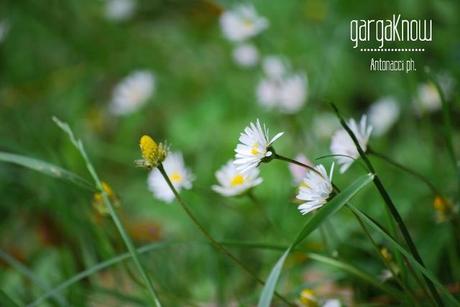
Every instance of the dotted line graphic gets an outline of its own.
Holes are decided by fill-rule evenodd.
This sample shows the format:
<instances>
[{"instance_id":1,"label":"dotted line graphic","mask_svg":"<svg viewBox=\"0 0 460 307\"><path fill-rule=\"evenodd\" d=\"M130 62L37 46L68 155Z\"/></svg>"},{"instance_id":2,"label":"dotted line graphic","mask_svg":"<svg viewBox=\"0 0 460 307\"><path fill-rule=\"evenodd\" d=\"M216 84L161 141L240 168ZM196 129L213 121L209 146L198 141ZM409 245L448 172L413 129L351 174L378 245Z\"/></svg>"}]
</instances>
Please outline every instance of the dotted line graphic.
<instances>
[{"instance_id":1,"label":"dotted line graphic","mask_svg":"<svg viewBox=\"0 0 460 307\"><path fill-rule=\"evenodd\" d=\"M423 48L361 48L360 51L363 52L423 52L426 50Z\"/></svg>"}]
</instances>

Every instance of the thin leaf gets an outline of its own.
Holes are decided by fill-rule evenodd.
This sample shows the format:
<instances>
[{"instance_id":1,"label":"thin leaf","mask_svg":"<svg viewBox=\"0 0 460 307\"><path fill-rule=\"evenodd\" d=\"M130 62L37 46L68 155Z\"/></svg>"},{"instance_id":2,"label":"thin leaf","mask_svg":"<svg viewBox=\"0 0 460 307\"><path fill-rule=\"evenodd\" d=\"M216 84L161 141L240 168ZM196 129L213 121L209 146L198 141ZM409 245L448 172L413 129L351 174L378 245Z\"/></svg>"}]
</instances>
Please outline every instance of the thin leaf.
<instances>
[{"instance_id":1,"label":"thin leaf","mask_svg":"<svg viewBox=\"0 0 460 307\"><path fill-rule=\"evenodd\" d=\"M127 252L120 255L99 263L73 276L60 284L54 288L46 292L42 295L29 304L27 306L36 306L40 304L52 296L56 295L56 294L70 286L102 270L126 260L130 259L132 256L130 252ZM149 251L155 250L178 243L172 243L162 242L160 243L155 243L143 246L137 250L139 254Z\"/></svg>"},{"instance_id":2,"label":"thin leaf","mask_svg":"<svg viewBox=\"0 0 460 307\"><path fill-rule=\"evenodd\" d=\"M47 162L40 160L21 155L14 154L5 152L0 152L0 161L5 162L16 164L39 172L52 177L71 182L79 186L89 190L94 191L95 189L88 181L76 174L57 166Z\"/></svg>"},{"instance_id":3,"label":"thin leaf","mask_svg":"<svg viewBox=\"0 0 460 307\"><path fill-rule=\"evenodd\" d=\"M407 260L438 288L441 292L449 301L453 306L460 306L460 304L436 277L432 272L428 270L423 266L403 247L389 234L376 222L366 214L357 208L350 205L349 204L349 208L355 213L368 225L374 230L381 234L388 242L392 246L405 256Z\"/></svg>"},{"instance_id":4,"label":"thin leaf","mask_svg":"<svg viewBox=\"0 0 460 307\"><path fill-rule=\"evenodd\" d=\"M325 205L315 214L310 217L296 238L275 264L272 269L265 285L262 291L258 304L259 307L269 307L272 300L273 296L282 268L287 257L291 251L319 226L322 222L341 208L355 195L363 188L373 180L374 176L369 174L359 178L353 183Z\"/></svg>"},{"instance_id":5,"label":"thin leaf","mask_svg":"<svg viewBox=\"0 0 460 307\"><path fill-rule=\"evenodd\" d=\"M2 250L0 250L0 258L8 264L17 271L27 277L31 281L38 287L46 291L50 289L47 283L43 281L38 277L27 267L10 255ZM59 305L64 306L68 305L64 297L63 297L58 293L54 295L54 297Z\"/></svg>"},{"instance_id":6,"label":"thin leaf","mask_svg":"<svg viewBox=\"0 0 460 307\"><path fill-rule=\"evenodd\" d=\"M149 294L154 306L161 307L161 305L154 288L153 283L149 275L140 261L135 247L131 238L128 234L117 213L111 201L103 187L102 183L98 175L87 154L83 144L80 140L76 138L73 132L68 124L59 120L59 119L53 116L53 121L65 132L66 132L71 141L78 150L86 164L87 169L93 179L96 186L101 193L103 201L117 229L132 257L136 267L144 281Z\"/></svg>"},{"instance_id":7,"label":"thin leaf","mask_svg":"<svg viewBox=\"0 0 460 307\"><path fill-rule=\"evenodd\" d=\"M311 259L334 267L350 273L374 286L379 289L402 301L406 300L404 294L400 291L388 286L377 279L372 275L352 265L336 259L322 255L318 254L310 253L305 254Z\"/></svg>"}]
</instances>

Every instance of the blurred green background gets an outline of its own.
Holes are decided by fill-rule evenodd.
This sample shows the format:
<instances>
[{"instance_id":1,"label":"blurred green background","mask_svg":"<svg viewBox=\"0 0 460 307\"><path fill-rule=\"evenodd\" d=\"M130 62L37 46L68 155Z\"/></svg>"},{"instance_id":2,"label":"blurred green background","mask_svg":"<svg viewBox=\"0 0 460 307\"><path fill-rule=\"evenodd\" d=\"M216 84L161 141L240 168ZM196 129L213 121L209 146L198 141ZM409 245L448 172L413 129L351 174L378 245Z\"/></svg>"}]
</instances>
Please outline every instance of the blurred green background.
<instances>
[{"instance_id":1,"label":"blurred green background","mask_svg":"<svg viewBox=\"0 0 460 307\"><path fill-rule=\"evenodd\" d=\"M147 133L183 152L186 163L196 177L191 190L181 193L206 227L217 239L289 244L305 220L299 213L293 201L296 191L286 164L276 161L260 167L264 182L254 193L266 209L265 214L246 198L223 198L211 190L216 169L232 158L239 134L250 121L260 118L273 132L286 131L276 145L277 152L293 157L301 152L312 160L329 153L329 140L315 136L313 124L315 117L331 110L328 103L335 102L346 117L359 118L375 100L383 96L393 95L400 104L401 117L386 135L371 140L372 147L423 174L455 202L457 194L456 171L449 159L444 140L441 111L419 115L414 112L412 102L419 84L427 81L425 66L433 73L447 72L455 81L460 75L460 1L254 1L257 11L269 20L270 27L252 40L262 55L278 54L288 59L296 70L305 71L309 81L308 101L299 113L291 115L265 110L256 103L255 88L262 74L260 67L243 70L232 61L232 43L224 39L219 24L219 14L239 1L138 1L134 16L118 23L104 18L104 1L73 0L5 1L0 2L0 19L8 20L9 30L0 46L0 149L48 161L90 179L83 161L66 136L50 119L53 115L68 122L82 140L101 178L109 183L120 198L120 215L138 246L158 240L185 242L146 254L143 259L166 306L194 306L202 304L249 306L256 302L260 289L251 278L211 248L191 242L204 241L177 203L167 205L153 197L146 187L146 171L134 167L133 161L139 158L138 141L140 136ZM93 193L15 165L0 164L0 248L29 268L50 287L101 261L126 251L109 217L98 216L91 204ZM449 223L437 223L432 205L434 197L423 183L376 159L377 168L403 216L428 266L447 284L459 281L451 261L452 231ZM433 40L423 53L381 53L384 58L415 59L417 72L369 72L369 59L378 55L354 50L349 39L349 21L353 19L386 18L395 13L410 18L433 20ZM379 291L353 277L294 254L286 266L278 290L294 300L303 288L325 289L319 291L323 296L344 298L343 292L352 293L352 302L378 302ZM113 306L146 304L131 265L117 265L64 290L67 300L77 306ZM376 275L383 269L349 212L343 211L331 219L330 241L346 260ZM126 116L115 117L107 111L113 88L125 76L136 69L151 70L156 78L156 92L140 110ZM45 292L6 263L0 262L0 289L19 302L27 303ZM280 252L233 248L234 253L265 278ZM356 197L353 203L384 223L383 203L372 186ZM451 95L455 150L459 151L459 94L455 88ZM348 173L334 176L337 184L344 187L365 171L356 163ZM303 243L310 251L327 252L318 232ZM266 223L266 213L277 229Z\"/></svg>"}]
</instances>

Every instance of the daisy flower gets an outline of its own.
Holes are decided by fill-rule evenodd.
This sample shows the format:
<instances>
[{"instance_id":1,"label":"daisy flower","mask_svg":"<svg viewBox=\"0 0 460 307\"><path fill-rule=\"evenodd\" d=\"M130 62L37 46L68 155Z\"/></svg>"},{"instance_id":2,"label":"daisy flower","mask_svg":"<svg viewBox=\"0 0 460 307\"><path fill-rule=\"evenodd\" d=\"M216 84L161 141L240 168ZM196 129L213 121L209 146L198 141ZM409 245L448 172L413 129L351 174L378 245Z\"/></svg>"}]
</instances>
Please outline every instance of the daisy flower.
<instances>
[{"instance_id":1,"label":"daisy flower","mask_svg":"<svg viewBox=\"0 0 460 307\"><path fill-rule=\"evenodd\" d=\"M233 161L229 161L216 172L216 177L219 184L212 187L213 190L222 195L228 197L235 196L239 195L248 190L262 183L263 179L259 177L259 170L256 168L250 170L245 174L240 173L236 168Z\"/></svg>"},{"instance_id":2,"label":"daisy flower","mask_svg":"<svg viewBox=\"0 0 460 307\"><path fill-rule=\"evenodd\" d=\"M262 162L270 160L273 154L273 149L271 148L271 144L283 135L283 132L276 134L270 141L269 136L269 132L265 125L261 125L258 119L255 123L250 122L249 126L245 128L244 132L240 134L239 141L240 142L235 149L236 154L234 163L238 171L244 173L258 166Z\"/></svg>"},{"instance_id":3,"label":"daisy flower","mask_svg":"<svg viewBox=\"0 0 460 307\"><path fill-rule=\"evenodd\" d=\"M306 101L308 89L308 81L306 75L301 73L293 73L289 71L288 67L279 56L271 56L264 59L263 64L263 69L265 76L260 80L256 89L256 94L258 103L267 109L271 109L275 108L282 112L291 114L299 111Z\"/></svg>"},{"instance_id":4,"label":"daisy flower","mask_svg":"<svg viewBox=\"0 0 460 307\"><path fill-rule=\"evenodd\" d=\"M344 129L339 129L341 130L336 131L332 137L330 149L334 155L340 155L336 157L336 158L340 166L340 172L343 173L350 167L354 160L359 157L359 153L352 139ZM354 119L350 119L347 124L352 131L356 137L360 146L364 152L367 150L367 144L373 128L368 124L366 115L363 115L358 126Z\"/></svg>"},{"instance_id":5,"label":"daisy flower","mask_svg":"<svg viewBox=\"0 0 460 307\"><path fill-rule=\"evenodd\" d=\"M374 135L380 136L384 134L392 127L399 117L400 111L399 105L393 97L384 97L375 102L370 108L368 113L369 117L369 121L374 129Z\"/></svg>"},{"instance_id":6,"label":"daisy flower","mask_svg":"<svg viewBox=\"0 0 460 307\"><path fill-rule=\"evenodd\" d=\"M241 42L257 35L268 27L268 20L265 18L258 15L254 7L249 4L244 5L239 5L232 9L233 10L226 11L221 15L220 20L221 27L224 35L228 40L235 42Z\"/></svg>"},{"instance_id":7,"label":"daisy flower","mask_svg":"<svg viewBox=\"0 0 460 307\"><path fill-rule=\"evenodd\" d=\"M194 178L192 174L185 166L182 154L179 152L170 152L162 164L172 184L178 192L183 189L190 189L192 186L192 182ZM169 203L173 201L175 196L160 172L156 167L150 173L147 181L149 189L154 195L156 198Z\"/></svg>"},{"instance_id":8,"label":"daisy flower","mask_svg":"<svg viewBox=\"0 0 460 307\"><path fill-rule=\"evenodd\" d=\"M436 111L440 109L442 105L441 98L435 85L431 82L425 82L427 83L420 84L417 89L417 93L415 98L413 102L417 112L420 113L428 112L432 112Z\"/></svg>"},{"instance_id":9,"label":"daisy flower","mask_svg":"<svg viewBox=\"0 0 460 307\"><path fill-rule=\"evenodd\" d=\"M305 167L291 163L290 162L288 166L290 171L293 178L293 182L296 186L300 184L305 176L308 170ZM312 164L304 154L298 154L295 158L295 160L304 164L311 166L313 166Z\"/></svg>"},{"instance_id":10,"label":"daisy flower","mask_svg":"<svg viewBox=\"0 0 460 307\"><path fill-rule=\"evenodd\" d=\"M133 16L136 9L136 0L106 0L105 5L105 17L110 20L117 21L121 21L126 20Z\"/></svg>"},{"instance_id":11,"label":"daisy flower","mask_svg":"<svg viewBox=\"0 0 460 307\"><path fill-rule=\"evenodd\" d=\"M135 71L126 77L115 87L110 107L111 112L117 115L125 115L134 112L143 106L153 94L155 86L155 82L154 75L148 71Z\"/></svg>"},{"instance_id":12,"label":"daisy flower","mask_svg":"<svg viewBox=\"0 0 460 307\"><path fill-rule=\"evenodd\" d=\"M242 67L252 67L256 65L259 59L259 54L257 48L252 44L247 43L243 43L235 48L233 52L233 57L236 64Z\"/></svg>"},{"instance_id":13,"label":"daisy flower","mask_svg":"<svg viewBox=\"0 0 460 307\"><path fill-rule=\"evenodd\" d=\"M281 112L290 114L298 112L302 107L305 103L308 89L308 82L307 78L305 74L292 74L284 79L281 86L279 96L279 108Z\"/></svg>"},{"instance_id":14,"label":"daisy flower","mask_svg":"<svg viewBox=\"0 0 460 307\"><path fill-rule=\"evenodd\" d=\"M309 170L308 171L300 185L299 192L296 197L298 199L306 202L298 206L298 208L303 215L304 215L314 210L319 208L325 204L333 190L333 187L331 181L334 165L332 165L329 177L323 165L319 164L313 168L317 171Z\"/></svg>"}]
</instances>

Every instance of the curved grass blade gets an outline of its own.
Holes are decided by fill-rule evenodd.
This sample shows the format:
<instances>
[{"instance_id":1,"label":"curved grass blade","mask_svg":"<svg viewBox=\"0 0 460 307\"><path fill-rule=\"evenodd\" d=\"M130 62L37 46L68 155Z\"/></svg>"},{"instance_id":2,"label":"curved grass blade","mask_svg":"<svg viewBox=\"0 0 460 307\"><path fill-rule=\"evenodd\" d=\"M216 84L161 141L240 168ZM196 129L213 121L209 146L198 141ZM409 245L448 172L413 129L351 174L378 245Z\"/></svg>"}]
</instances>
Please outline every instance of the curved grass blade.
<instances>
[{"instance_id":1,"label":"curved grass blade","mask_svg":"<svg viewBox=\"0 0 460 307\"><path fill-rule=\"evenodd\" d=\"M76 174L55 165L44 161L32 158L26 156L20 155L4 152L0 152L0 161L5 162L16 164L25 167L42 173L49 176L68 181L91 191L95 191L94 186L85 179Z\"/></svg>"},{"instance_id":2,"label":"curved grass blade","mask_svg":"<svg viewBox=\"0 0 460 307\"><path fill-rule=\"evenodd\" d=\"M10 255L2 250L0 250L0 258L17 271L28 278L31 281L38 287L46 291L50 288L47 284L38 277L28 268L20 262ZM63 306L67 306L68 304L65 299L57 292L53 297L59 305Z\"/></svg>"},{"instance_id":3,"label":"curved grass blade","mask_svg":"<svg viewBox=\"0 0 460 307\"><path fill-rule=\"evenodd\" d=\"M333 258L318 254L312 253L305 254L311 259L337 268L352 274L366 282L396 298L402 301L406 300L404 294L400 291L392 287L387 286L377 279L372 275L354 266L342 261Z\"/></svg>"},{"instance_id":4,"label":"curved grass blade","mask_svg":"<svg viewBox=\"0 0 460 307\"><path fill-rule=\"evenodd\" d=\"M126 260L131 258L131 252L127 252L120 255L105 261L99 263L77 274L63 282L56 287L46 292L42 295L29 304L27 306L36 306L40 304L52 296L56 295L56 294L70 286L102 270ZM160 243L155 243L148 245L142 247L137 249L138 253L140 254L162 248L176 243L171 243L164 242Z\"/></svg>"},{"instance_id":5,"label":"curved grass blade","mask_svg":"<svg viewBox=\"0 0 460 307\"><path fill-rule=\"evenodd\" d=\"M373 276L350 264L345 263L339 260L315 253L306 253L306 256L313 260L335 267L349 273L398 299L402 299L402 293L398 290L383 284ZM57 294L76 283L98 272L130 259L131 257L130 253L127 252L97 264L75 275L57 286L57 287L46 292L29 305L36 305ZM220 244L232 247L238 247L274 250L285 250L287 246L267 244L254 242L226 241L222 241ZM199 242L187 241L185 242L162 242L145 245L137 249L138 253L142 254L176 245L185 244L209 244L206 242Z\"/></svg>"},{"instance_id":6,"label":"curved grass blade","mask_svg":"<svg viewBox=\"0 0 460 307\"><path fill-rule=\"evenodd\" d=\"M350 205L348 207L355 213L368 225L375 231L381 234L388 242L391 245L407 258L407 260L438 288L444 296L448 299L452 306L460 306L460 304L436 277L432 272L428 270L422 265L403 247L389 234L376 222L370 217L366 214L357 208Z\"/></svg>"},{"instance_id":7,"label":"curved grass blade","mask_svg":"<svg viewBox=\"0 0 460 307\"><path fill-rule=\"evenodd\" d=\"M326 219L331 215L338 211L342 207L355 195L363 188L373 180L374 176L369 174L359 178L348 187L322 207L318 212L310 217L296 238L279 259L273 267L267 280L266 284L263 289L258 303L258 307L269 307L272 300L273 296L282 268L287 257L291 251L311 233Z\"/></svg>"},{"instance_id":8,"label":"curved grass blade","mask_svg":"<svg viewBox=\"0 0 460 307\"><path fill-rule=\"evenodd\" d=\"M112 203L103 187L102 183L97 173L88 156L81 140L76 138L73 132L68 124L59 120L59 119L53 116L53 121L67 134L71 142L72 142L79 152L86 164L87 169L91 176L97 188L101 193L103 201L124 243L131 255L134 263L138 271L145 283L150 298L155 306L161 307L161 304L155 291L152 280L140 261L135 247L132 240L128 234L117 213Z\"/></svg>"}]
</instances>

